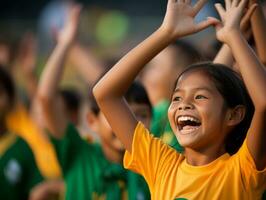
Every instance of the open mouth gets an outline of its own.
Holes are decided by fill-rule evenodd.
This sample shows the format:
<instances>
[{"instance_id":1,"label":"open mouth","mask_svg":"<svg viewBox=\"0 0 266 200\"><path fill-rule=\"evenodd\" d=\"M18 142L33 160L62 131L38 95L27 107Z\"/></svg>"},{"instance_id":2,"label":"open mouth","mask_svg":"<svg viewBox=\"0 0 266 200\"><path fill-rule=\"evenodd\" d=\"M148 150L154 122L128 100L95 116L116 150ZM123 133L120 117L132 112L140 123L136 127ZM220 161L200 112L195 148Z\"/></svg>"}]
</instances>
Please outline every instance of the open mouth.
<instances>
[{"instance_id":1,"label":"open mouth","mask_svg":"<svg viewBox=\"0 0 266 200\"><path fill-rule=\"evenodd\" d=\"M177 119L177 125L180 132L181 130L181 133L188 133L197 129L201 126L201 123L199 119L195 117L191 116L179 116Z\"/></svg>"}]
</instances>

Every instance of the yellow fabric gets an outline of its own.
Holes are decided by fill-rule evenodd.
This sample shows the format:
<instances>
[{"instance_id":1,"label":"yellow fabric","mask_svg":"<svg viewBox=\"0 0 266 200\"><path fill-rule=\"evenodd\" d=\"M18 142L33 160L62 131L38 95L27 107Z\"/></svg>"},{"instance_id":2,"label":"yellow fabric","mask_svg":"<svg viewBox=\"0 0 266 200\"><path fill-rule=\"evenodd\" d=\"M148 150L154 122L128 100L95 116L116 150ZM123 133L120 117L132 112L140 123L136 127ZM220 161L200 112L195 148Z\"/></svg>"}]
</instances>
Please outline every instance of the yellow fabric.
<instances>
[{"instance_id":1,"label":"yellow fabric","mask_svg":"<svg viewBox=\"0 0 266 200\"><path fill-rule=\"evenodd\" d=\"M7 119L8 129L11 131L16 133L22 137L28 143L32 150L38 167L41 173L45 178L49 179L53 179L61 177L61 169L59 163L57 159L55 150L48 137L45 137L34 123L26 110L22 105L18 105L14 111L9 115Z\"/></svg>"},{"instance_id":2,"label":"yellow fabric","mask_svg":"<svg viewBox=\"0 0 266 200\"><path fill-rule=\"evenodd\" d=\"M178 199L201 200L260 200L266 185L266 169L262 171L257 171L253 160L247 148L245 141L238 153L232 156L226 153L208 165L198 167L187 164L185 157L167 145L160 141L160 139L155 139L143 125L139 123L135 130L131 153L125 152L124 163L125 168L138 172L144 176L149 186L152 200L171 200Z\"/></svg>"},{"instance_id":3,"label":"yellow fabric","mask_svg":"<svg viewBox=\"0 0 266 200\"><path fill-rule=\"evenodd\" d=\"M0 157L4 154L9 147L16 141L17 136L13 134L9 133L5 135L0 138Z\"/></svg>"}]
</instances>

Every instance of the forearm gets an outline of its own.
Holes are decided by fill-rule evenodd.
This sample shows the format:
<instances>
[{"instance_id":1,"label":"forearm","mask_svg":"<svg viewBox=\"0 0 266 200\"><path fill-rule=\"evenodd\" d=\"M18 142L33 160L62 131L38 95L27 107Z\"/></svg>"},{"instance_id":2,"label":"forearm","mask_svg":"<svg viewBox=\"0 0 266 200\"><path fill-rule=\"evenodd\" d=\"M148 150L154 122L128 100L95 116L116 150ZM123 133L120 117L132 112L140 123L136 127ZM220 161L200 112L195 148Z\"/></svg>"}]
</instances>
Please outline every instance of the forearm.
<instances>
[{"instance_id":1,"label":"forearm","mask_svg":"<svg viewBox=\"0 0 266 200\"><path fill-rule=\"evenodd\" d=\"M99 102L101 99L121 97L126 91L138 74L150 60L154 57L167 46L171 43L171 40L166 32L160 29L156 30L150 37L145 40L132 50L119 61L97 84L94 88L94 94Z\"/></svg>"},{"instance_id":2,"label":"forearm","mask_svg":"<svg viewBox=\"0 0 266 200\"><path fill-rule=\"evenodd\" d=\"M251 25L255 42L258 56L263 64L266 65L266 36L265 38L266 32L266 20L262 10L261 6L257 6L256 11L255 9L254 13L251 18Z\"/></svg>"},{"instance_id":3,"label":"forearm","mask_svg":"<svg viewBox=\"0 0 266 200\"><path fill-rule=\"evenodd\" d=\"M26 87L25 85L27 93L27 95L31 98L29 99L33 99L37 91L38 84L37 75L36 77L35 73L26 73L25 75Z\"/></svg>"},{"instance_id":4,"label":"forearm","mask_svg":"<svg viewBox=\"0 0 266 200\"><path fill-rule=\"evenodd\" d=\"M42 74L39 84L38 90L38 94L43 97L50 98L52 98L56 96L57 89L61 78L67 53L68 53L70 46L62 43L63 44L58 44L53 52L46 65Z\"/></svg>"},{"instance_id":5,"label":"forearm","mask_svg":"<svg viewBox=\"0 0 266 200\"><path fill-rule=\"evenodd\" d=\"M230 47L228 45L224 44L219 51L215 58L213 62L215 63L227 65L226 66L232 67L234 62L234 61Z\"/></svg>"},{"instance_id":6,"label":"forearm","mask_svg":"<svg viewBox=\"0 0 266 200\"><path fill-rule=\"evenodd\" d=\"M95 83L95 82L100 76L103 72L103 65L91 52L84 48L79 44L75 44L71 50L70 55L70 60L75 66L82 77L86 82L87 84L91 85Z\"/></svg>"},{"instance_id":7,"label":"forearm","mask_svg":"<svg viewBox=\"0 0 266 200\"><path fill-rule=\"evenodd\" d=\"M240 32L241 31L232 31L228 44L229 45L231 49L235 59L239 66L239 69L248 91L254 104L255 108L264 109L266 105L265 98L266 100L266 72L262 65L259 61L257 57L244 38ZM256 90L253 89L256 88Z\"/></svg>"}]
</instances>

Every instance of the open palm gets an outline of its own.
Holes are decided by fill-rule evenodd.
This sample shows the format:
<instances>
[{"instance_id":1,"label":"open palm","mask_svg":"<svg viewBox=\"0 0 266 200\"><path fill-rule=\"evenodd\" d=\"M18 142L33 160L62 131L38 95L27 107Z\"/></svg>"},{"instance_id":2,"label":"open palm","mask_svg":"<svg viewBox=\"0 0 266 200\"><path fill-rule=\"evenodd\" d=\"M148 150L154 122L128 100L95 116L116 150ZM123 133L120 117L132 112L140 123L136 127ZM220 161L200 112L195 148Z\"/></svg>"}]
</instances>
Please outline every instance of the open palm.
<instances>
[{"instance_id":1,"label":"open palm","mask_svg":"<svg viewBox=\"0 0 266 200\"><path fill-rule=\"evenodd\" d=\"M78 4L74 4L69 8L66 23L63 28L58 34L57 38L58 42L68 43L72 43L77 33L78 26L81 9L81 6Z\"/></svg>"},{"instance_id":2,"label":"open palm","mask_svg":"<svg viewBox=\"0 0 266 200\"><path fill-rule=\"evenodd\" d=\"M232 33L232 31L240 31L240 24L242 16L243 16L245 7L248 1L249 0L242 0L238 1L234 0L227 0L226 3L226 8L224 9L221 4L215 4L215 6L221 18L222 22L218 27L217 25L216 33L217 39L221 41L222 42L227 42L229 33ZM248 14L252 13L256 6L255 4L251 6L251 7Z\"/></svg>"},{"instance_id":3,"label":"open palm","mask_svg":"<svg viewBox=\"0 0 266 200\"><path fill-rule=\"evenodd\" d=\"M195 23L194 19L197 14L207 1L205 0L200 0L193 6L191 5L191 1L189 0L168 0L167 10L162 26L162 28L168 32L173 39L191 34L199 31L202 30L215 23L217 21L214 19L208 19L197 24Z\"/></svg>"}]
</instances>

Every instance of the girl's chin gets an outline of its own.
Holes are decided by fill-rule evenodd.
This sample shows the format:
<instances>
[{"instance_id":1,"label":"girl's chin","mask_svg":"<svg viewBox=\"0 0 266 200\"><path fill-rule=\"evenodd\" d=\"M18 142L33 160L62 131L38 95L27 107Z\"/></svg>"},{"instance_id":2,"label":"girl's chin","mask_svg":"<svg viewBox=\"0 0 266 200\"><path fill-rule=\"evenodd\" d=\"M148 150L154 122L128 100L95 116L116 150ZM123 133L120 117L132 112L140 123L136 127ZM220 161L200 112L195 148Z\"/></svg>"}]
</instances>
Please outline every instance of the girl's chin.
<instances>
[{"instance_id":1,"label":"girl's chin","mask_svg":"<svg viewBox=\"0 0 266 200\"><path fill-rule=\"evenodd\" d=\"M180 133L177 137L177 139L180 145L185 148L192 148L192 147L197 145L199 142L199 140L196 134L194 135L182 135Z\"/></svg>"}]
</instances>

